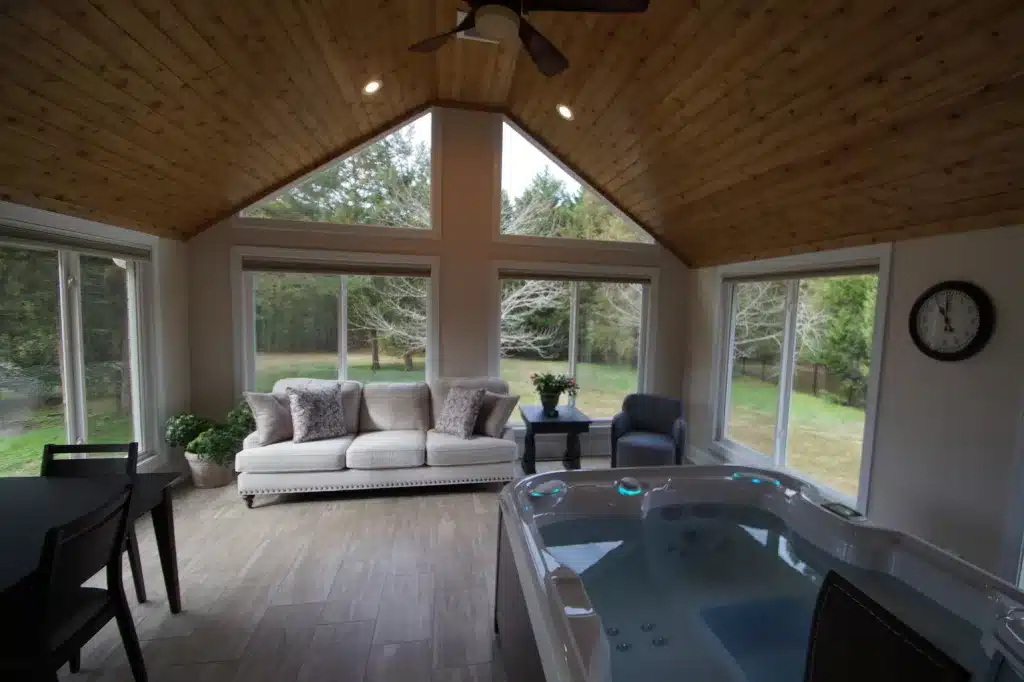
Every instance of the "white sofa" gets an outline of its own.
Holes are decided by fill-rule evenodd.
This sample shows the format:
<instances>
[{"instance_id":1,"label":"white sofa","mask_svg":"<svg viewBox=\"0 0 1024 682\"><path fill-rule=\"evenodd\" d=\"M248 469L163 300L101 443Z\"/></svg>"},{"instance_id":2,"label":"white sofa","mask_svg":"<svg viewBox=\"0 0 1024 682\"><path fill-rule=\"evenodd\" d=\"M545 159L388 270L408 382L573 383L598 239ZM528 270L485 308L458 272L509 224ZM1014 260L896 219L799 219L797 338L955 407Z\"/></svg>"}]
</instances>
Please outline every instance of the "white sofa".
<instances>
[{"instance_id":1,"label":"white sofa","mask_svg":"<svg viewBox=\"0 0 1024 682\"><path fill-rule=\"evenodd\" d=\"M500 439L477 435L467 439L436 432L431 428L451 386L483 388L494 393L508 394L508 384L500 378L466 378L462 379L439 379L430 383L376 383L342 382L342 403L348 435L338 438L299 443L287 441L261 446L255 432L247 436L235 461L239 493L251 509L255 495L303 492L402 487L506 482L511 481L518 448L510 429L506 426ZM318 379L281 379L274 385L273 392L282 394L287 387L322 386L338 382Z\"/></svg>"}]
</instances>

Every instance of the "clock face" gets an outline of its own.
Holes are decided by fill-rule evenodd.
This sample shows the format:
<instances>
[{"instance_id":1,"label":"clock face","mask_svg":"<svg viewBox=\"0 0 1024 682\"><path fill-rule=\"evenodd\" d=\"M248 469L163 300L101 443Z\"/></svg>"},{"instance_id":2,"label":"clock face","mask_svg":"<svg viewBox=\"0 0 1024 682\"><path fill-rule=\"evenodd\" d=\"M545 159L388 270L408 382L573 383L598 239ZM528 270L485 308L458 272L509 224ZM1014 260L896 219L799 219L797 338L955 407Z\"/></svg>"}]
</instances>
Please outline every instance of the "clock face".
<instances>
[{"instance_id":1,"label":"clock face","mask_svg":"<svg viewBox=\"0 0 1024 682\"><path fill-rule=\"evenodd\" d=\"M964 350L978 334L980 326L980 314L977 302L961 290L945 289L936 292L927 297L919 308L915 322L921 340L929 348L940 353L951 354Z\"/></svg>"},{"instance_id":2,"label":"clock face","mask_svg":"<svg viewBox=\"0 0 1024 682\"><path fill-rule=\"evenodd\" d=\"M910 315L910 331L913 341L923 353L937 360L949 361L966 359L980 351L988 342L994 326L994 310L990 299L982 289L968 282L949 281L938 284L924 292L915 302Z\"/></svg>"}]
</instances>

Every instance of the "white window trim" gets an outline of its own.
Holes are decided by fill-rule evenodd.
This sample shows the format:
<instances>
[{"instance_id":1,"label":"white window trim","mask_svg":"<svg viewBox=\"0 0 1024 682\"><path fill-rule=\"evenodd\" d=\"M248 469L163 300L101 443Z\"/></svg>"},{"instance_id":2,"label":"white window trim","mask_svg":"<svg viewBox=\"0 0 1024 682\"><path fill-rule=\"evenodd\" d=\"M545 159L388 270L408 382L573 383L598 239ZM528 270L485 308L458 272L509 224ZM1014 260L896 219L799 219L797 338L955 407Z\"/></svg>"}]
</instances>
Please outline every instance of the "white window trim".
<instances>
[{"instance_id":1,"label":"white window trim","mask_svg":"<svg viewBox=\"0 0 1024 682\"><path fill-rule=\"evenodd\" d=\"M493 261L491 280L494 291L495 305L491 307L491 331L489 335L489 374L495 377L500 376L500 342L501 334L500 297L502 273L506 273L503 278L512 279L517 272L534 277L549 277L554 280L569 277L587 277L615 279L639 279L647 282L641 307L640 336L638 343L638 365L637 392L644 392L649 384L650 377L654 376L655 340L657 333L657 318L660 269L655 268L608 265L509 261ZM575 368L574 352L577 342L570 337L570 367ZM610 423L611 418L597 418L592 421L596 425Z\"/></svg>"},{"instance_id":2,"label":"white window trim","mask_svg":"<svg viewBox=\"0 0 1024 682\"><path fill-rule=\"evenodd\" d=\"M526 140L552 163L587 190L601 199L615 215L628 224L647 234L653 239L652 243L632 242L523 235L509 235L501 233L501 158L503 149L502 126L495 126L496 139L492 142L498 153L494 180L497 190L494 194L494 206L493 213L496 217L492 227L492 242L499 244L531 245L546 248L579 248L582 243L592 249L644 253L650 253L660 248L656 238L606 198L604 194L582 178L573 170L536 140L515 122L502 114L501 120Z\"/></svg>"},{"instance_id":3,"label":"white window trim","mask_svg":"<svg viewBox=\"0 0 1024 682\"><path fill-rule=\"evenodd\" d=\"M326 233L334 235L428 239L440 239L442 224L440 206L441 201L440 184L441 153L440 122L435 107L427 106L417 113L320 165L284 186L252 202L248 208L284 195L316 174L339 161L357 154L370 146L427 115L431 114L431 225L428 229L319 222L243 216L241 211L235 215L234 226L243 229L314 233Z\"/></svg>"},{"instance_id":4,"label":"white window trim","mask_svg":"<svg viewBox=\"0 0 1024 682\"><path fill-rule=\"evenodd\" d=\"M875 440L880 377L883 364L885 327L887 318L892 245L886 244L799 255L720 266L717 271L718 302L714 317L715 339L710 403L714 406L713 423L713 438L709 448L715 454L731 462L772 469L778 469L809 482L830 497L842 501L866 515L870 500L870 486ZM729 375L733 340L731 287L726 280L744 277L765 277L792 274L796 279L808 271L818 275L855 267L877 267L878 285L866 401L864 433L858 491L856 499L785 465L785 434L780 442L777 426L776 448L782 445L781 466L776 465L773 458L724 437L729 395ZM780 383L779 415L785 408L788 417L788 393ZM788 303L785 347L790 347L788 316L792 313ZM778 424L788 423L778 419ZM783 403L782 394L787 396Z\"/></svg>"},{"instance_id":5,"label":"white window trim","mask_svg":"<svg viewBox=\"0 0 1024 682\"><path fill-rule=\"evenodd\" d=\"M421 256L397 254L285 249L273 247L236 246L231 249L232 306L235 350L234 382L237 396L255 385L255 339L254 308L255 304L252 273L243 270L242 264L245 257L254 257L297 266L316 264L328 264L342 268L346 266L422 266L429 270L430 288L427 299L427 347L425 353L425 378L429 382L438 376L439 347L439 306L440 258L436 256ZM343 352L347 353L347 333L345 343L339 343L339 360L344 358ZM345 364L339 364L339 378L344 376Z\"/></svg>"}]
</instances>

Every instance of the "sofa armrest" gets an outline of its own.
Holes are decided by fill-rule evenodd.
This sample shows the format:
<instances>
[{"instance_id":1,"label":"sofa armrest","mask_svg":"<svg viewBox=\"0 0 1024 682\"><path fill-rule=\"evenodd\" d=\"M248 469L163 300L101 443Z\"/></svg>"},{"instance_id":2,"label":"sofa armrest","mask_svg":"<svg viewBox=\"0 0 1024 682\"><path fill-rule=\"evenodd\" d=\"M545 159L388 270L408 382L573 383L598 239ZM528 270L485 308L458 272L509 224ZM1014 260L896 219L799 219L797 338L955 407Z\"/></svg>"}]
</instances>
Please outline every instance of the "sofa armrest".
<instances>
[{"instance_id":1,"label":"sofa armrest","mask_svg":"<svg viewBox=\"0 0 1024 682\"><path fill-rule=\"evenodd\" d=\"M628 414L624 411L616 414L613 418L611 424L611 466L615 468L617 460L617 443L618 439L632 430L631 422Z\"/></svg>"},{"instance_id":2,"label":"sofa armrest","mask_svg":"<svg viewBox=\"0 0 1024 682\"><path fill-rule=\"evenodd\" d=\"M242 442L242 450L260 447L260 443L258 433L254 431L245 437Z\"/></svg>"},{"instance_id":3,"label":"sofa armrest","mask_svg":"<svg viewBox=\"0 0 1024 682\"><path fill-rule=\"evenodd\" d=\"M501 438L507 440L515 442L515 433L514 429L510 426L506 424L503 428L501 435Z\"/></svg>"},{"instance_id":4,"label":"sofa armrest","mask_svg":"<svg viewBox=\"0 0 1024 682\"><path fill-rule=\"evenodd\" d=\"M679 417L674 422L672 428L672 437L675 447L675 457L677 466L682 464L685 451L685 446L687 427L687 423L684 417Z\"/></svg>"}]
</instances>

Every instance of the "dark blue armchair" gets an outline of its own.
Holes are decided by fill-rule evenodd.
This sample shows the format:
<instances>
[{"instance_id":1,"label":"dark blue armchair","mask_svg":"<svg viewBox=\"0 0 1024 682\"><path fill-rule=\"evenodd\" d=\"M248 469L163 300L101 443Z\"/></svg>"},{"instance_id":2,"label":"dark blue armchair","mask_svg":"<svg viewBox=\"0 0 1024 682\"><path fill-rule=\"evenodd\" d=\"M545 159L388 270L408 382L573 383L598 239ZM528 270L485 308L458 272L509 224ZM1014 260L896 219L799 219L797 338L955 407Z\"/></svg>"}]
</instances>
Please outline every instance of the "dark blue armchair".
<instances>
[{"instance_id":1,"label":"dark blue armchair","mask_svg":"<svg viewBox=\"0 0 1024 682\"><path fill-rule=\"evenodd\" d=\"M611 467L626 466L682 465L687 424L682 413L682 402L677 399L645 394L630 394L624 400L621 412L613 418L611 430Z\"/></svg>"}]
</instances>

